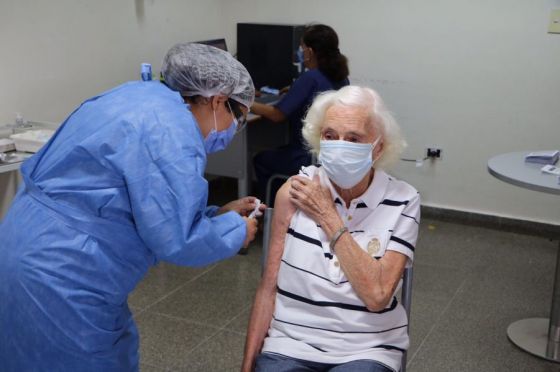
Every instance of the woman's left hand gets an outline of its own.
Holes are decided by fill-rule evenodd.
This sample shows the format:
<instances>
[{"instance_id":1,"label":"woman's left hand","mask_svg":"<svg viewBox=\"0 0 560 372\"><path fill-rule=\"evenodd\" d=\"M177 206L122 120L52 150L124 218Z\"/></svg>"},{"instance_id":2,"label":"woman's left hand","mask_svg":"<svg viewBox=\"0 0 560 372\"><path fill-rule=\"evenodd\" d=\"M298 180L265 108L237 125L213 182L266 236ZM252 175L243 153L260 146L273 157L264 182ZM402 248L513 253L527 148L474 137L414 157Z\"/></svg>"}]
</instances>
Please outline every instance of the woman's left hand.
<instances>
[{"instance_id":1,"label":"woman's left hand","mask_svg":"<svg viewBox=\"0 0 560 372\"><path fill-rule=\"evenodd\" d=\"M241 216L248 217L251 212L253 211L257 204L256 203L257 198L253 196L249 196L236 200L232 201L226 204L219 209L217 213L218 215L224 213L231 211L234 211L241 215ZM262 213L266 208L266 204L260 204L259 211Z\"/></svg>"},{"instance_id":2,"label":"woman's left hand","mask_svg":"<svg viewBox=\"0 0 560 372\"><path fill-rule=\"evenodd\" d=\"M312 180L302 176L294 176L290 178L291 185L289 193L291 202L299 209L301 210L310 217L317 223L321 224L326 217L337 213L330 190L320 184L319 176L315 175Z\"/></svg>"}]
</instances>

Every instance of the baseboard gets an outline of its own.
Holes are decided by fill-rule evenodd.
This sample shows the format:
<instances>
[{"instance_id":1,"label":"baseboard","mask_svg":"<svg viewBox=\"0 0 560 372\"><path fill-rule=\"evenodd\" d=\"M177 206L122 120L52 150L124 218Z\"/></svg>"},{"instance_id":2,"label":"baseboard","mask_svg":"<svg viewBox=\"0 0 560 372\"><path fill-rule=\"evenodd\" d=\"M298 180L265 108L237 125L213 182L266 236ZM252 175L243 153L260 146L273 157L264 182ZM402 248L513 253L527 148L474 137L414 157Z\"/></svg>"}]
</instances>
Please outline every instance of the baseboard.
<instances>
[{"instance_id":1,"label":"baseboard","mask_svg":"<svg viewBox=\"0 0 560 372\"><path fill-rule=\"evenodd\" d=\"M552 239L560 239L560 225L556 225L537 222L510 218L449 209L427 206L421 206L422 218L430 218L448 222L459 223L476 226L480 226L485 227L524 234L541 236Z\"/></svg>"}]
</instances>

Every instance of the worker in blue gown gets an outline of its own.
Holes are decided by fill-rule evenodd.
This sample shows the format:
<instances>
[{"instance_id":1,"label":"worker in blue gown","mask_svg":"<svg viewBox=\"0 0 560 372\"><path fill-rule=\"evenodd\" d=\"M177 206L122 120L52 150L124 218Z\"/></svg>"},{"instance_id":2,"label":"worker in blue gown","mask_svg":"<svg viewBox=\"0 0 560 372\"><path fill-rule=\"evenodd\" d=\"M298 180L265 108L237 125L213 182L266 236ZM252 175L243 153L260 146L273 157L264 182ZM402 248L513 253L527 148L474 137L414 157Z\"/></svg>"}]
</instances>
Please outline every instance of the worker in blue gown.
<instances>
[{"instance_id":1,"label":"worker in blue gown","mask_svg":"<svg viewBox=\"0 0 560 372\"><path fill-rule=\"evenodd\" d=\"M162 68L163 81L130 82L87 100L67 118L49 142L20 167L24 182L0 227L0 371L138 371L138 333L127 304L127 296L158 260L189 266L206 265L232 256L254 239L257 227L256 220L244 216L255 207L255 198L247 197L218 208L207 205L208 185L203 176L208 154L225 148L241 125L254 98L254 87L247 70L227 52L202 44L177 44L166 54Z\"/></svg>"}]
</instances>

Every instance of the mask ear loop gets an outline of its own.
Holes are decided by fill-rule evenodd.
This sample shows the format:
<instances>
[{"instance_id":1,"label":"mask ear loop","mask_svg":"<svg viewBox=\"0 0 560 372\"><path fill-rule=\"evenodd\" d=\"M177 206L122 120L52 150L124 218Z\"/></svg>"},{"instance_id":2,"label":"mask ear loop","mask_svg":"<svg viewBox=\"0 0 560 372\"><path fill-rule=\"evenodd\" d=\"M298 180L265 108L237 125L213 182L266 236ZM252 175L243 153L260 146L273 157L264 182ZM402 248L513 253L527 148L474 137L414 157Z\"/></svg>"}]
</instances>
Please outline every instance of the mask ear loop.
<instances>
[{"instance_id":1,"label":"mask ear loop","mask_svg":"<svg viewBox=\"0 0 560 372\"><path fill-rule=\"evenodd\" d=\"M216 115L216 111L217 110L213 109L214 126L215 131L218 132L217 123Z\"/></svg>"},{"instance_id":2,"label":"mask ear loop","mask_svg":"<svg viewBox=\"0 0 560 372\"><path fill-rule=\"evenodd\" d=\"M381 140L381 136L377 136L379 137L372 143L372 153L375 149L375 148L380 140ZM373 158L373 163L375 163L381 156L377 157L379 158ZM372 167L373 169L373 164Z\"/></svg>"},{"instance_id":3,"label":"mask ear loop","mask_svg":"<svg viewBox=\"0 0 560 372\"><path fill-rule=\"evenodd\" d=\"M230 101L226 101L227 104L233 120L234 126L234 135L238 133L239 122L238 121L234 114L233 110L229 102Z\"/></svg>"}]
</instances>

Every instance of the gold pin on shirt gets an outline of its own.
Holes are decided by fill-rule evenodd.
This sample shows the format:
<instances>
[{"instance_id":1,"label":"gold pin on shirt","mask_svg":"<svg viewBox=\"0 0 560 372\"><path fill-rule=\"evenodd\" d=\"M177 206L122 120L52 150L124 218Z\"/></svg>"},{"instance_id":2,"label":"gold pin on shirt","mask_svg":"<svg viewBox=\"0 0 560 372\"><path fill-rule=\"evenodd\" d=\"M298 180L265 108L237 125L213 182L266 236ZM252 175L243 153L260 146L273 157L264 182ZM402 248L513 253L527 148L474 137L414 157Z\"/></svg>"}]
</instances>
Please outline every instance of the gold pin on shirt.
<instances>
[{"instance_id":1,"label":"gold pin on shirt","mask_svg":"<svg viewBox=\"0 0 560 372\"><path fill-rule=\"evenodd\" d=\"M367 246L367 250L368 254L373 256L374 255L378 253L380 249L380 242L377 238L373 238L368 244Z\"/></svg>"}]
</instances>

